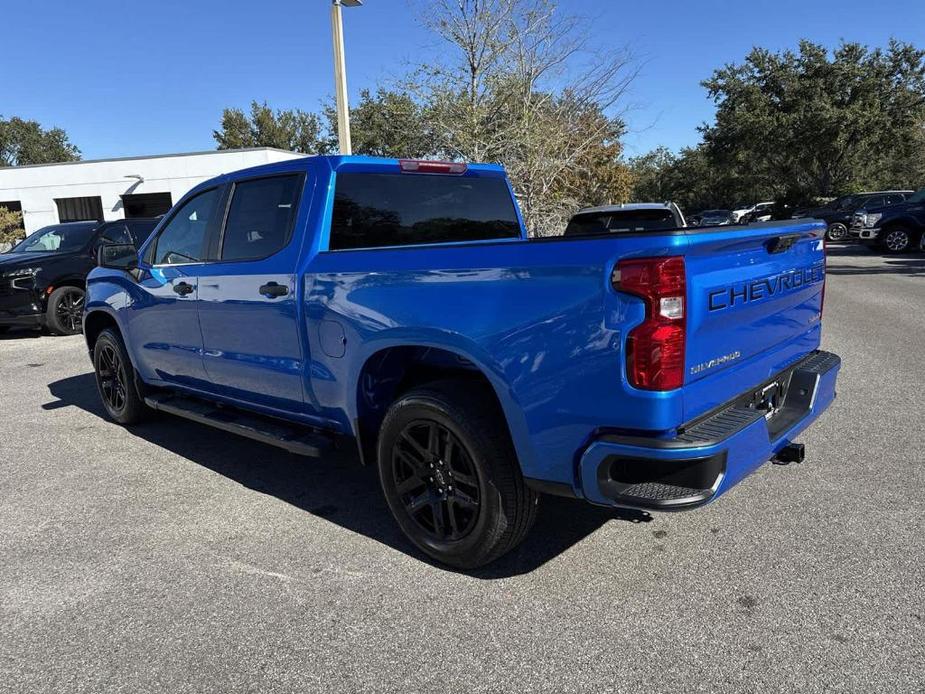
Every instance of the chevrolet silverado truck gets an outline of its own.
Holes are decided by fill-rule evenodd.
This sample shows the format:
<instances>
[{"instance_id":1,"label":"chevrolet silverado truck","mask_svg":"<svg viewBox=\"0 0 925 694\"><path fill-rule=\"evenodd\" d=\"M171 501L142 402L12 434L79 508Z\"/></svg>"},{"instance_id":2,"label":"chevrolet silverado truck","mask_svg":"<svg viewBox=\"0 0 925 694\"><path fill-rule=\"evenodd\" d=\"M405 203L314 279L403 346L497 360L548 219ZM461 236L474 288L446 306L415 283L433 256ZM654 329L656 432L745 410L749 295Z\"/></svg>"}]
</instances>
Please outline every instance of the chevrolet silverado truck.
<instances>
[{"instance_id":1,"label":"chevrolet silverado truck","mask_svg":"<svg viewBox=\"0 0 925 694\"><path fill-rule=\"evenodd\" d=\"M138 253L131 245L106 244L88 281L84 331L104 409L118 424L133 425L153 410L166 412L312 457L334 446L355 446L360 463L375 465L390 510L409 541L440 562L465 570L484 565L514 548L531 528L541 494L556 494L604 506L662 510L690 509L711 502L770 459L800 462L804 450L794 439L833 402L840 359L819 349L825 278L824 224L810 221L529 239L503 168L492 165L335 156L307 158L240 171L202 183L178 202Z\"/></svg>"}]
</instances>

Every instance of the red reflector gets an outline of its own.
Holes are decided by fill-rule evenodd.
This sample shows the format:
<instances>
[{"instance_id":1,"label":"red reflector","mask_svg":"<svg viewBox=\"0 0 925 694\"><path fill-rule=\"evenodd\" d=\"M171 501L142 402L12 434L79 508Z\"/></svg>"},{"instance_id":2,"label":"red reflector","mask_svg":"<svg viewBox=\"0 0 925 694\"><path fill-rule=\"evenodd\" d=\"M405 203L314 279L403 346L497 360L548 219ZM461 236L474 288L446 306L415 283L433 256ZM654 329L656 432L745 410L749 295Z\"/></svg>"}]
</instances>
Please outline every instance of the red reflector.
<instances>
[{"instance_id":1,"label":"red reflector","mask_svg":"<svg viewBox=\"0 0 925 694\"><path fill-rule=\"evenodd\" d=\"M682 325L662 324L648 321L632 331L627 340L628 362L628 375L633 385L639 388L653 390L668 390L681 387L683 383L685 344L685 330Z\"/></svg>"},{"instance_id":2,"label":"red reflector","mask_svg":"<svg viewBox=\"0 0 925 694\"><path fill-rule=\"evenodd\" d=\"M646 304L646 317L644 322L632 330L627 339L627 374L631 384L638 388L650 390L669 390L681 387L684 381L686 326L686 275L683 257L632 259L619 263L615 274L616 288L644 299Z\"/></svg>"},{"instance_id":3,"label":"red reflector","mask_svg":"<svg viewBox=\"0 0 925 694\"><path fill-rule=\"evenodd\" d=\"M467 164L464 162L454 162L422 160L399 160L401 172L410 173L441 174L464 174L467 170Z\"/></svg>"}]
</instances>

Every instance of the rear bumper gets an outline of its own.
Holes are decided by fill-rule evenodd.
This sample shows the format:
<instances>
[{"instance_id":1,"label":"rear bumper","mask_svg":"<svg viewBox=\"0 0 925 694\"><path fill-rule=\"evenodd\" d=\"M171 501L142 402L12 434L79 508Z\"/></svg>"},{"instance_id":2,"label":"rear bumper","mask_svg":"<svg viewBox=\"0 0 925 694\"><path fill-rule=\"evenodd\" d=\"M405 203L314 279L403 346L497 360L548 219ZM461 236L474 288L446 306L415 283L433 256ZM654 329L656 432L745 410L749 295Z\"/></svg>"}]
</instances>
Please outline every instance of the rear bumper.
<instances>
[{"instance_id":1,"label":"rear bumper","mask_svg":"<svg viewBox=\"0 0 925 694\"><path fill-rule=\"evenodd\" d=\"M609 435L600 436L586 448L579 462L580 485L585 499L600 505L662 510L679 510L703 505L723 493L774 456L812 423L834 401L836 381L841 362L839 356L818 350L772 378L789 384L779 410L768 420L763 412L747 406L754 392L763 388L763 384L724 405L708 415L680 428L677 437L670 439Z\"/></svg>"}]
</instances>

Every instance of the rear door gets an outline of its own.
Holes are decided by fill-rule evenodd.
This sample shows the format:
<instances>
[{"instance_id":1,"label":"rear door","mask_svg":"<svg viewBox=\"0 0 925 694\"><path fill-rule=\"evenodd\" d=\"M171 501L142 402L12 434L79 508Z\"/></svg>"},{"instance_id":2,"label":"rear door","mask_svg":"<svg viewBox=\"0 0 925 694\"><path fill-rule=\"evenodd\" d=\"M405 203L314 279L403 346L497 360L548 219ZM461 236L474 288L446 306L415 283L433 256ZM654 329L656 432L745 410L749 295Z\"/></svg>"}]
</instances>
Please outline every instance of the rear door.
<instances>
[{"instance_id":1,"label":"rear door","mask_svg":"<svg viewBox=\"0 0 925 694\"><path fill-rule=\"evenodd\" d=\"M201 269L199 288L199 314L202 331L204 361L211 388L223 395L247 402L286 411L300 411L303 407L303 356L297 315L296 269L302 235L295 232L295 223L305 181L303 173L288 173L237 181L231 185L224 225L214 238L211 255L215 259Z\"/></svg>"}]
</instances>

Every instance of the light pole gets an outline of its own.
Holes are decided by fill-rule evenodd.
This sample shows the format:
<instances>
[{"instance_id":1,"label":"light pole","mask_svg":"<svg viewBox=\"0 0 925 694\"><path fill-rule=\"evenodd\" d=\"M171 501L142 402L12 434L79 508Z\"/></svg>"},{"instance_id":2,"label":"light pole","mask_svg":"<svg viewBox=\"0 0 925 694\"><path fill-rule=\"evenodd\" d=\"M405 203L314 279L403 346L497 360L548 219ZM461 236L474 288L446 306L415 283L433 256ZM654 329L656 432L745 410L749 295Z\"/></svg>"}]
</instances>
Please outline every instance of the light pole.
<instances>
[{"instance_id":1,"label":"light pole","mask_svg":"<svg viewBox=\"0 0 925 694\"><path fill-rule=\"evenodd\" d=\"M336 105L339 147L340 153L347 155L352 153L349 117L349 109L346 78L345 53L343 35L342 6L353 7L362 5L362 0L332 0L331 16L333 41L336 99Z\"/></svg>"}]
</instances>

